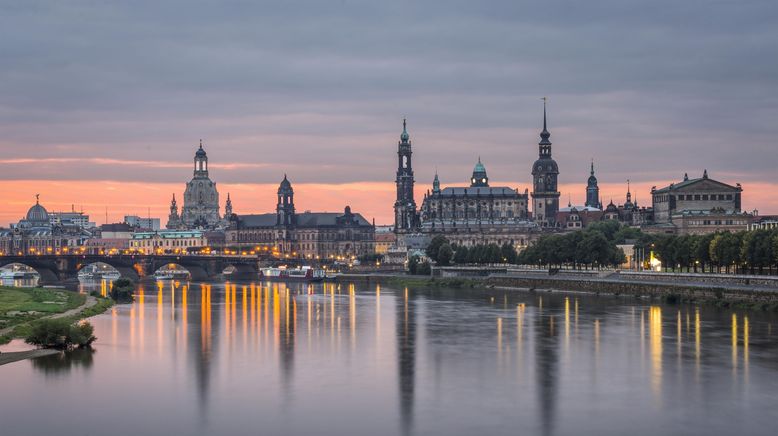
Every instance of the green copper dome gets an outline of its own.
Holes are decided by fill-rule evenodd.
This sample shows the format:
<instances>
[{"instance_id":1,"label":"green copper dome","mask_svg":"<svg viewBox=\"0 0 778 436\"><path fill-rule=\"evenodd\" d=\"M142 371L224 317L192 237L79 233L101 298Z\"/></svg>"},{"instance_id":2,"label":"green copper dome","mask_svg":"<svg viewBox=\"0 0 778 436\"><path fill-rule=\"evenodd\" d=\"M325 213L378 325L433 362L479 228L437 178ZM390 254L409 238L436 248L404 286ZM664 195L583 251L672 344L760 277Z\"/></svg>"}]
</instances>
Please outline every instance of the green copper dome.
<instances>
[{"instance_id":1,"label":"green copper dome","mask_svg":"<svg viewBox=\"0 0 778 436\"><path fill-rule=\"evenodd\" d=\"M407 131L406 125L406 121L404 118L403 123L403 131L401 134L400 138L402 142L407 142L409 139L409 135Z\"/></svg>"}]
</instances>

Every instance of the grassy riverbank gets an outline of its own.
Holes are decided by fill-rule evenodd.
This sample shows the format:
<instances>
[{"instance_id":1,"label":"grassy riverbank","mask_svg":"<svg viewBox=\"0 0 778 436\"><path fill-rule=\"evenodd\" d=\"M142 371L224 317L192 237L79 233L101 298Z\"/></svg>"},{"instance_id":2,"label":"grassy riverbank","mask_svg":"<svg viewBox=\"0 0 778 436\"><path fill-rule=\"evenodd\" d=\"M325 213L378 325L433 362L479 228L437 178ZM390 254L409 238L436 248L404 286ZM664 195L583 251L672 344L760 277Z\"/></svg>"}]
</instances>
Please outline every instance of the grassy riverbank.
<instances>
[{"instance_id":1,"label":"grassy riverbank","mask_svg":"<svg viewBox=\"0 0 778 436\"><path fill-rule=\"evenodd\" d=\"M101 313L112 305L112 300L104 298L98 298L91 303L86 295L59 289L29 288L17 288L0 286L0 344L4 344L15 338L23 338L29 333L32 323L39 319L51 317L61 317L74 321Z\"/></svg>"}]
</instances>

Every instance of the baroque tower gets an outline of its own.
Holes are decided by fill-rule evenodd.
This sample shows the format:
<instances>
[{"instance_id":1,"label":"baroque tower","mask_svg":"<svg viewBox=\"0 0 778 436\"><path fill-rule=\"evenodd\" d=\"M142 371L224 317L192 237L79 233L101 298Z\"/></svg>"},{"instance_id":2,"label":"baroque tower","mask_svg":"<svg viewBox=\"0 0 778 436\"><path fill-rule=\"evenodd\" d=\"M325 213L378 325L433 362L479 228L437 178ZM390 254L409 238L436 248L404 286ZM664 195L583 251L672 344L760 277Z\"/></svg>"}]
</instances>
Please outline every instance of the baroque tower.
<instances>
[{"instance_id":1,"label":"baroque tower","mask_svg":"<svg viewBox=\"0 0 778 436\"><path fill-rule=\"evenodd\" d=\"M598 182L594 172L593 159L591 165L590 175L588 179L586 193L586 199L585 206L595 208L601 209L601 204L599 200L599 193Z\"/></svg>"},{"instance_id":2,"label":"baroque tower","mask_svg":"<svg viewBox=\"0 0 778 436\"><path fill-rule=\"evenodd\" d=\"M555 226L556 215L559 209L559 200L560 194L557 189L558 177L559 171L557 163L552 159L550 135L547 129L546 100L544 97L543 131L540 133L541 141L538 143L539 147L539 158L535 162L532 169L533 181L533 190L532 194L533 204L533 217L536 222L542 226Z\"/></svg>"},{"instance_id":3,"label":"baroque tower","mask_svg":"<svg viewBox=\"0 0 778 436\"><path fill-rule=\"evenodd\" d=\"M277 192L278 198L276 213L277 213L277 225L287 226L292 226L296 223L294 203L293 196L294 198L294 191L285 173L284 178L280 184Z\"/></svg>"},{"instance_id":4,"label":"baroque tower","mask_svg":"<svg viewBox=\"0 0 778 436\"><path fill-rule=\"evenodd\" d=\"M394 206L395 218L395 233L400 234L411 232L416 226L417 220L416 204L414 200L414 177L411 160L412 154L411 143L406 126L406 121L404 118L403 123L403 129L398 146L398 167L396 175L396 190L397 194Z\"/></svg>"}]
</instances>

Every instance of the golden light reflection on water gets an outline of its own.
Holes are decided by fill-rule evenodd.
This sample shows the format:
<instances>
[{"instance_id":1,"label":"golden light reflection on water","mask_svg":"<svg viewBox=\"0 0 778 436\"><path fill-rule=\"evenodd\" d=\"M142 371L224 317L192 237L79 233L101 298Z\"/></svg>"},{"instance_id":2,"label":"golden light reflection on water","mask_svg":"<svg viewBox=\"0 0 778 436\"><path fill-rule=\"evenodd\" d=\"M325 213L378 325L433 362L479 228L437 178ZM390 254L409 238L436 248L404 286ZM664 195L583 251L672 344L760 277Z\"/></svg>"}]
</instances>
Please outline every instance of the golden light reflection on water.
<instances>
[{"instance_id":1,"label":"golden light reflection on water","mask_svg":"<svg viewBox=\"0 0 778 436\"><path fill-rule=\"evenodd\" d=\"M649 310L649 326L650 348L652 371L652 375L651 380L652 388L655 394L660 394L661 390L662 374L662 317L661 308L657 306L651 306Z\"/></svg>"},{"instance_id":2,"label":"golden light reflection on water","mask_svg":"<svg viewBox=\"0 0 778 436\"><path fill-rule=\"evenodd\" d=\"M569 351L570 339L570 302L568 297L565 297L564 319L565 337L565 352Z\"/></svg>"},{"instance_id":3,"label":"golden light reflection on water","mask_svg":"<svg viewBox=\"0 0 778 436\"><path fill-rule=\"evenodd\" d=\"M737 314L733 313L732 316L731 330L732 346L732 370L734 374L737 369Z\"/></svg>"}]
</instances>

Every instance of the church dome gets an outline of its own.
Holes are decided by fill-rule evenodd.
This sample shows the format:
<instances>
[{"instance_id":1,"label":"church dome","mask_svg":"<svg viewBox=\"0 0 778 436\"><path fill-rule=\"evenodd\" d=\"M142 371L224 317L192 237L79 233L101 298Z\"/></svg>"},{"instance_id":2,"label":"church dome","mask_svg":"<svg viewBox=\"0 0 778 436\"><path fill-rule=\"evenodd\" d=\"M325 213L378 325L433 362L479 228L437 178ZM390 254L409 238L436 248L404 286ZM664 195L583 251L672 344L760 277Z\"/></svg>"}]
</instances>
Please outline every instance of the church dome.
<instances>
[{"instance_id":1,"label":"church dome","mask_svg":"<svg viewBox=\"0 0 778 436\"><path fill-rule=\"evenodd\" d=\"M407 142L409 139L409 135L407 131L406 125L406 121L404 118L403 123L403 131L401 134L400 138L402 142Z\"/></svg>"},{"instance_id":2,"label":"church dome","mask_svg":"<svg viewBox=\"0 0 778 436\"><path fill-rule=\"evenodd\" d=\"M292 191L292 187L290 182L285 174L283 179L280 184L278 189L278 193L281 194Z\"/></svg>"},{"instance_id":3,"label":"church dome","mask_svg":"<svg viewBox=\"0 0 778 436\"><path fill-rule=\"evenodd\" d=\"M553 159L549 158L541 158L534 162L532 170L532 174L547 173L559 174L558 165Z\"/></svg>"},{"instance_id":4,"label":"church dome","mask_svg":"<svg viewBox=\"0 0 778 436\"><path fill-rule=\"evenodd\" d=\"M589 186L593 186L597 185L597 178L593 175L591 175L588 179L588 184Z\"/></svg>"},{"instance_id":5,"label":"church dome","mask_svg":"<svg viewBox=\"0 0 778 436\"><path fill-rule=\"evenodd\" d=\"M37 203L29 209L26 216L26 220L30 222L37 223L49 223L49 216L46 209L38 203Z\"/></svg>"},{"instance_id":6,"label":"church dome","mask_svg":"<svg viewBox=\"0 0 778 436\"><path fill-rule=\"evenodd\" d=\"M202 142L201 141L199 148L196 152L195 157L200 158L206 157L206 153L202 146Z\"/></svg>"}]
</instances>

